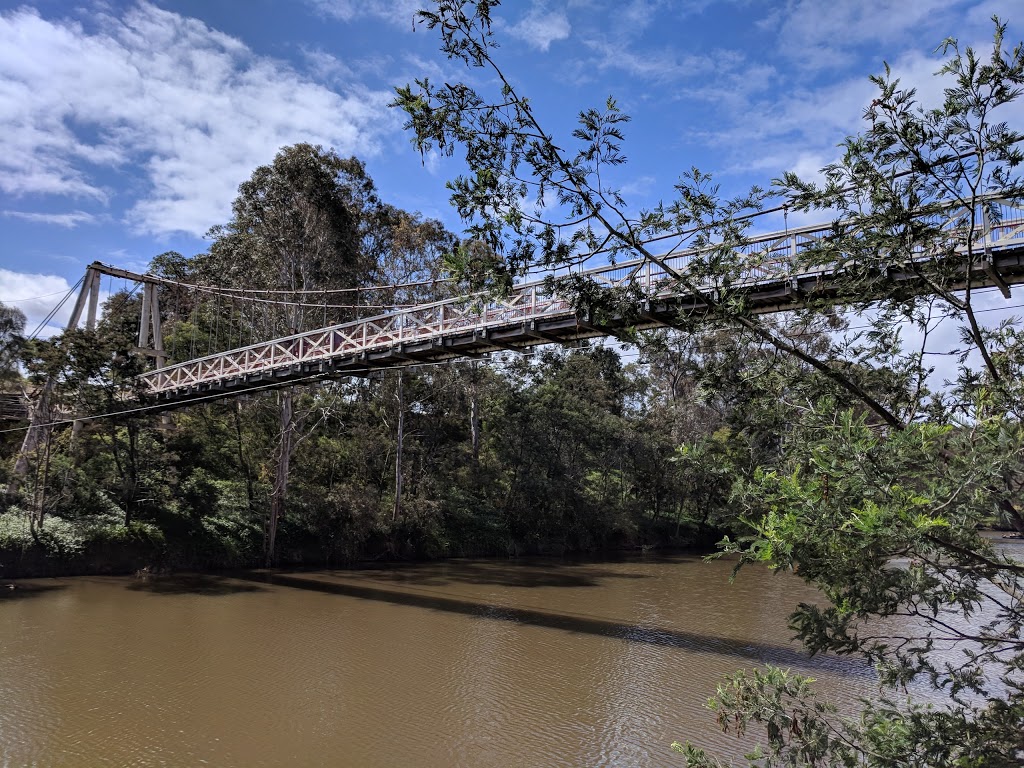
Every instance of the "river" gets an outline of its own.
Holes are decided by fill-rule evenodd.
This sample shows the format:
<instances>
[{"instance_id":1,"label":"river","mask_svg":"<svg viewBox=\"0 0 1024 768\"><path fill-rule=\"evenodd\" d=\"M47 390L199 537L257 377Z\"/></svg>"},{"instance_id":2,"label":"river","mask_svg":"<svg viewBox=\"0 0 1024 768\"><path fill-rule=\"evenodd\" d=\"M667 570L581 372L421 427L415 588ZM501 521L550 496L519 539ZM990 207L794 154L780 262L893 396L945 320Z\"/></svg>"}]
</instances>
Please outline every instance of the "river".
<instances>
[{"instance_id":1,"label":"river","mask_svg":"<svg viewBox=\"0 0 1024 768\"><path fill-rule=\"evenodd\" d=\"M155 578L85 577L0 584L0 766L425 766L668 766L681 764L669 744L688 738L734 758L750 745L720 733L704 703L724 674L768 662L814 675L820 691L842 704L873 691L873 674L852 659L807 658L790 638L785 616L798 601L815 600L816 593L793 576L749 568L729 585L730 564L680 556L611 562L515 561L456 561L348 571Z\"/></svg>"}]
</instances>

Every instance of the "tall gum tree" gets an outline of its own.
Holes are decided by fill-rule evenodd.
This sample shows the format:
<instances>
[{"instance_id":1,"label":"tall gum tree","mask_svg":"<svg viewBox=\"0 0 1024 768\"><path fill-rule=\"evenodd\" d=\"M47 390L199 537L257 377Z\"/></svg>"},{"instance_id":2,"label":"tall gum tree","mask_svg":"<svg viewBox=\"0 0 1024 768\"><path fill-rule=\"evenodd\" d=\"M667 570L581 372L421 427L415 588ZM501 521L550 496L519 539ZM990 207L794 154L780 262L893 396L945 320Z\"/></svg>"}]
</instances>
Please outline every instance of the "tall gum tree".
<instances>
[{"instance_id":1,"label":"tall gum tree","mask_svg":"<svg viewBox=\"0 0 1024 768\"><path fill-rule=\"evenodd\" d=\"M271 165L260 167L240 186L231 221L210 231L214 241L208 254L195 259L194 274L207 284L277 290L280 301L261 300L246 315L253 337L270 338L386 312L394 307L433 301L451 291L441 274L443 254L456 249L456 240L439 223L382 203L362 163L354 158L345 159L319 147L301 144L283 149ZM273 562L279 522L285 510L292 460L298 442L306 439L323 417L306 421L332 399L313 396L297 400L303 389L289 387L279 392L277 433L267 529L267 564ZM396 439L394 518L400 515L402 490L403 405L400 397Z\"/></svg>"},{"instance_id":2,"label":"tall gum tree","mask_svg":"<svg viewBox=\"0 0 1024 768\"><path fill-rule=\"evenodd\" d=\"M381 206L372 183L359 160L342 158L332 151L305 143L281 149L272 164L255 169L250 179L240 185L230 222L209 231L213 241L208 255L200 259L197 269L212 284L262 287L286 292L283 300L265 305L260 333L268 336L299 333L307 321L306 308L311 292L350 288L365 284L376 264L375 255L368 247ZM278 523L284 513L297 430L301 429L302 414L296 414L294 388L288 387L279 392L277 440L269 515L267 523L266 564L274 562ZM319 311L308 322L342 322L354 316L354 309L328 305L324 299L323 315Z\"/></svg>"}]
</instances>

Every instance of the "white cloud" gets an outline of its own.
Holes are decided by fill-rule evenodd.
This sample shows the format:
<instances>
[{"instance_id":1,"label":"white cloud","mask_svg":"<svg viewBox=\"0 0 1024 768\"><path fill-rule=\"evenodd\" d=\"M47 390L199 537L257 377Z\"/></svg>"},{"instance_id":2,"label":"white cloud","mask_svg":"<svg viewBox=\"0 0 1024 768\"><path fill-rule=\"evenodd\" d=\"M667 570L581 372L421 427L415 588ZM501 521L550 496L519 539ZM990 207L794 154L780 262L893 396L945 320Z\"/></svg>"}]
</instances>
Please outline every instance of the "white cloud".
<instances>
[{"instance_id":1,"label":"white cloud","mask_svg":"<svg viewBox=\"0 0 1024 768\"><path fill-rule=\"evenodd\" d=\"M31 333L72 288L63 276L23 273L0 268L0 302L20 309L26 316L26 333ZM61 331L67 322L76 298L72 296L64 304L40 335L46 337Z\"/></svg>"},{"instance_id":2,"label":"white cloud","mask_svg":"<svg viewBox=\"0 0 1024 768\"><path fill-rule=\"evenodd\" d=\"M26 334L33 333L54 309L61 304L55 313L38 332L38 338L48 338L63 331L67 325L79 294L78 288L69 296L72 286L65 278L57 275L20 272L0 268L0 303L20 309L26 316ZM105 302L110 298L112 282L104 277L98 295L100 312ZM79 323L84 325L85 320L82 316Z\"/></svg>"},{"instance_id":3,"label":"white cloud","mask_svg":"<svg viewBox=\"0 0 1024 768\"><path fill-rule=\"evenodd\" d=\"M541 51L547 51L553 42L567 39L571 32L571 26L565 12L549 12L543 3L535 2L528 13L516 24L509 26L508 31L515 37L525 42L530 46Z\"/></svg>"},{"instance_id":4,"label":"white cloud","mask_svg":"<svg viewBox=\"0 0 1024 768\"><path fill-rule=\"evenodd\" d=\"M713 71L716 63L712 57L687 54L670 49L656 49L631 50L615 40L595 37L584 40L584 44L596 55L585 63L586 70L599 71L620 70L635 78L641 78L649 82L663 82L673 80L682 80Z\"/></svg>"},{"instance_id":5,"label":"white cloud","mask_svg":"<svg viewBox=\"0 0 1024 768\"><path fill-rule=\"evenodd\" d=\"M773 177L791 169L803 178L820 180L818 172L823 166L839 159L841 151L837 146L844 138L864 130L863 114L866 108L877 94L877 89L863 73L814 88L792 86L778 90L759 93L754 89L745 92L741 87L719 89L713 82L709 87L713 92L720 91L732 94L731 98L719 100L727 117L716 128L695 135L709 145L726 150L730 158L729 173L757 172ZM940 65L935 57L920 51L913 51L904 54L893 62L893 73L905 83L917 86L919 99L927 106L936 106L941 98L944 83L933 75ZM690 94L708 100L701 90Z\"/></svg>"},{"instance_id":6,"label":"white cloud","mask_svg":"<svg viewBox=\"0 0 1024 768\"><path fill-rule=\"evenodd\" d=\"M422 0L307 0L311 5L322 13L346 22L362 18L378 18L408 27L410 30L414 25L417 11L426 5Z\"/></svg>"},{"instance_id":7,"label":"white cloud","mask_svg":"<svg viewBox=\"0 0 1024 768\"><path fill-rule=\"evenodd\" d=\"M639 34L650 26L658 13L665 6L665 0L630 0L630 2L621 4L618 9L618 13L624 28L629 30L631 34Z\"/></svg>"},{"instance_id":8,"label":"white cloud","mask_svg":"<svg viewBox=\"0 0 1024 768\"><path fill-rule=\"evenodd\" d=\"M45 213L5 210L1 213L6 217L19 219L24 221L67 228L74 228L81 224L95 222L96 217L89 213L78 210L65 213Z\"/></svg>"},{"instance_id":9,"label":"white cloud","mask_svg":"<svg viewBox=\"0 0 1024 768\"><path fill-rule=\"evenodd\" d=\"M941 390L947 384L955 381L958 371L958 357L949 353L954 350L971 350L965 363L968 369L977 371L983 369L983 359L975 346L964 343L962 330L967 324L966 318L957 319L951 315L940 320L950 309L943 301L936 299L932 316L935 327L929 335L924 364L935 369L928 379L928 385L934 390ZM994 329L1002 322L1020 316L1017 297L1007 302L995 288L985 288L972 292L972 303L979 323L983 328ZM907 352L920 350L924 338L919 329L909 324L903 324L903 347ZM958 296L963 297L963 292L958 292Z\"/></svg>"},{"instance_id":10,"label":"white cloud","mask_svg":"<svg viewBox=\"0 0 1024 768\"><path fill-rule=\"evenodd\" d=\"M651 175L642 175L626 181L620 185L618 189L619 193L628 199L634 196L647 196L656 188L657 178Z\"/></svg>"},{"instance_id":11,"label":"white cloud","mask_svg":"<svg viewBox=\"0 0 1024 768\"><path fill-rule=\"evenodd\" d=\"M965 4L960 0L875 0L871 3L860 0L790 0L784 8L773 13L763 22L764 27L778 30L778 51L807 69L842 68L851 63L850 48L865 43L897 43L915 40L936 40L950 32L952 21L960 17L957 7Z\"/></svg>"},{"instance_id":12,"label":"white cloud","mask_svg":"<svg viewBox=\"0 0 1024 768\"><path fill-rule=\"evenodd\" d=\"M867 130L863 112L878 94L878 88L868 80L864 72L817 88L790 88L779 93L756 94L729 105L727 124L700 135L708 144L728 149L732 157L732 171L762 171L775 175L785 170L793 170L807 178L813 178L821 167L838 159L842 150L836 146L846 137ZM950 85L950 77L936 77L941 57L929 49L904 51L892 59L892 75L901 81L902 86L915 88L917 101L926 109L942 106L945 88ZM990 116L991 120L1019 124L1024 120L1024 100L1002 106ZM983 55L987 47L983 38L973 43Z\"/></svg>"},{"instance_id":13,"label":"white cloud","mask_svg":"<svg viewBox=\"0 0 1024 768\"><path fill-rule=\"evenodd\" d=\"M257 165L269 162L279 147L301 141L335 147L341 153L373 154L379 132L394 125L385 115L389 93L363 90L339 94L307 79L282 62L255 55L243 43L194 20L143 3L119 17L99 16L90 30L75 22L46 20L27 8L0 15L0 167L0 190L13 195L59 195L108 201L113 193L104 187L100 172L140 165L146 176L147 188L126 216L137 231L154 234L184 232L197 235L226 218L237 187Z\"/></svg>"}]
</instances>

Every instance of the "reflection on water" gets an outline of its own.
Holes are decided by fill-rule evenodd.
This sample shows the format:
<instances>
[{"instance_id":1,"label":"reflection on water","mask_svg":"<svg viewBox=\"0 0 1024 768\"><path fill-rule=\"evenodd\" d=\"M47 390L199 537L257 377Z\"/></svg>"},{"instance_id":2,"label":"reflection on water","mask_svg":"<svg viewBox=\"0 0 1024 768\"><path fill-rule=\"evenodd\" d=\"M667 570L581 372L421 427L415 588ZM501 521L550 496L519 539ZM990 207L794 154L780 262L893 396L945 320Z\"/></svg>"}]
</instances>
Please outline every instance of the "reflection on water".
<instances>
[{"instance_id":1,"label":"reflection on water","mask_svg":"<svg viewBox=\"0 0 1024 768\"><path fill-rule=\"evenodd\" d=\"M609 563L462 561L383 569L285 574L255 573L242 577L191 576L162 579L80 578L21 583L0 595L0 766L195 766L637 766L678 764L668 749L673 740L690 738L734 757L748 746L721 735L703 704L723 674L768 662L813 674L823 691L841 703L872 692L874 674L850 659L807 658L791 640L785 617L795 603L815 599L815 594L795 578L749 569L729 586L730 564L682 557Z\"/></svg>"}]
</instances>

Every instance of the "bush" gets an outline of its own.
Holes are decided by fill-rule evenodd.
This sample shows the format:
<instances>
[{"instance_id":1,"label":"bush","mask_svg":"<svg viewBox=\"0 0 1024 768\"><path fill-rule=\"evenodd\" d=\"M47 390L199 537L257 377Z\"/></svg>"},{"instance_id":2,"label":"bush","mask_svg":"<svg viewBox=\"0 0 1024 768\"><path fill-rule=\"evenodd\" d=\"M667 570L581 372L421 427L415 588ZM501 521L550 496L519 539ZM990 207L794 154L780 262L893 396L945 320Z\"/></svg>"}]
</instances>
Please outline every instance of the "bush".
<instances>
[{"instance_id":1,"label":"bush","mask_svg":"<svg viewBox=\"0 0 1024 768\"><path fill-rule=\"evenodd\" d=\"M69 560L83 553L88 543L88 529L76 521L70 521L54 516L47 517L42 526L37 528L33 536L28 514L15 506L0 515L0 549L11 551L24 551L39 546L47 556L63 561Z\"/></svg>"}]
</instances>

